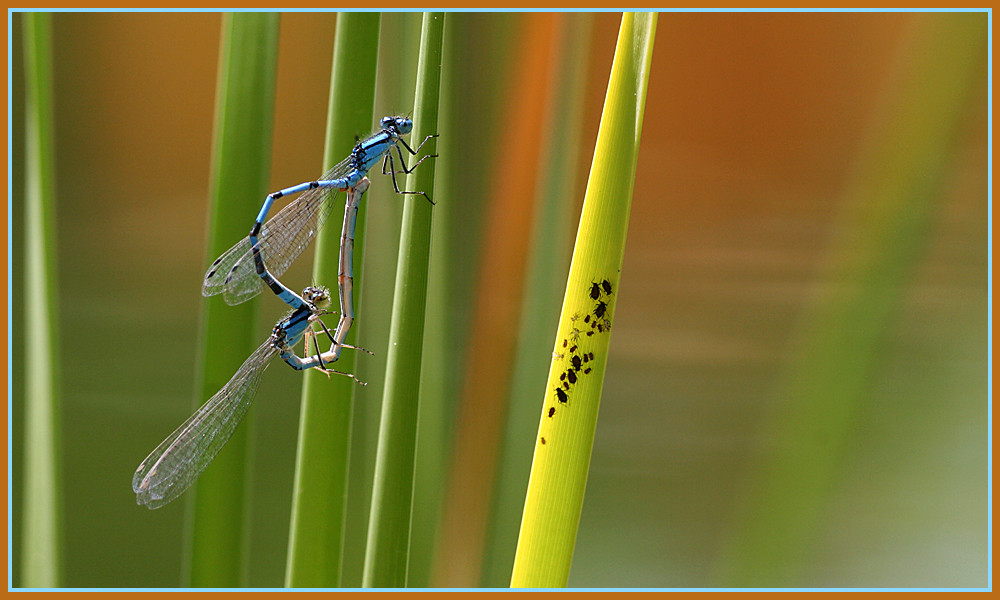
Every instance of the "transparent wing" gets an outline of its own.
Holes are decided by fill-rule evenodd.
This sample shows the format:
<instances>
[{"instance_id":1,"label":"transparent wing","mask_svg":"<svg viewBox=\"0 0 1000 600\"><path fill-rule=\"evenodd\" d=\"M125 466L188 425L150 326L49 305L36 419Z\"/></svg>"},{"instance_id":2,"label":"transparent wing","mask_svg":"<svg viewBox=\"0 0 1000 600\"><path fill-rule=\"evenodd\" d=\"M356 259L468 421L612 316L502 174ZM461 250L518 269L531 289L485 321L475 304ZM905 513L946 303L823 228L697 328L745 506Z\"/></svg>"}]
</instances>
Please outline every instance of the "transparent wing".
<instances>
[{"instance_id":1,"label":"transparent wing","mask_svg":"<svg viewBox=\"0 0 1000 600\"><path fill-rule=\"evenodd\" d=\"M269 339L252 354L222 388L158 446L138 467L131 483L139 504L154 509L167 504L186 490L206 468L230 438L249 408L262 374L277 351Z\"/></svg>"},{"instance_id":2,"label":"transparent wing","mask_svg":"<svg viewBox=\"0 0 1000 600\"><path fill-rule=\"evenodd\" d=\"M335 199L341 190L334 188L316 188L302 193L262 226L259 241L263 259L269 271L276 277L280 277L301 253L313 240L331 212ZM249 238L244 238L212 263L205 275L202 292L205 297L223 293L227 304L237 305L257 295L265 287L253 263ZM320 179L324 181L340 179L352 170L349 156L323 174Z\"/></svg>"},{"instance_id":3,"label":"transparent wing","mask_svg":"<svg viewBox=\"0 0 1000 600\"><path fill-rule=\"evenodd\" d=\"M213 262L206 273L203 282L202 293L206 298L224 292L226 278L230 273L234 265L250 252L251 245L248 237L241 240Z\"/></svg>"},{"instance_id":4,"label":"transparent wing","mask_svg":"<svg viewBox=\"0 0 1000 600\"><path fill-rule=\"evenodd\" d=\"M335 188L318 188L304 193L265 224L262 228L259 243L264 263L274 277L280 277L301 253L311 243L331 212L335 198L341 191ZM264 281L257 275L250 244L247 238L245 253L233 266L225 284L224 297L228 304L237 305L257 295L264 287Z\"/></svg>"}]
</instances>

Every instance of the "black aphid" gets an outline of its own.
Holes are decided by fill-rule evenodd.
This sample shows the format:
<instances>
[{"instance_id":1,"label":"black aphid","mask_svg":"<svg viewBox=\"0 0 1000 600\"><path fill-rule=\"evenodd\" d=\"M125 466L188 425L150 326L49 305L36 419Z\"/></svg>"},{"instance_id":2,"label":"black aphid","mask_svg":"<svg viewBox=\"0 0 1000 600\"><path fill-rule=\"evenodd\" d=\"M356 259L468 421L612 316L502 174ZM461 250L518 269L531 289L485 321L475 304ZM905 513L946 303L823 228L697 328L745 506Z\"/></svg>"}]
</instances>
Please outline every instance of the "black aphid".
<instances>
[{"instance_id":1,"label":"black aphid","mask_svg":"<svg viewBox=\"0 0 1000 600\"><path fill-rule=\"evenodd\" d=\"M564 404L568 402L569 396L560 388L556 388L556 395L559 402Z\"/></svg>"}]
</instances>

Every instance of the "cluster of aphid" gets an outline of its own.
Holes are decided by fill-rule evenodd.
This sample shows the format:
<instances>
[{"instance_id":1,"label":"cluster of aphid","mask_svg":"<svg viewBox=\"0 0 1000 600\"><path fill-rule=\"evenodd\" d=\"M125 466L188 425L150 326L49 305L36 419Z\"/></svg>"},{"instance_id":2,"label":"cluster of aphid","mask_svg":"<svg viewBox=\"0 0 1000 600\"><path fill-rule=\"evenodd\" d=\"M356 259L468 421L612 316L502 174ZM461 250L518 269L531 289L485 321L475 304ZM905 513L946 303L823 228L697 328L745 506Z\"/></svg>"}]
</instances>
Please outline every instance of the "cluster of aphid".
<instances>
[{"instance_id":1,"label":"cluster of aphid","mask_svg":"<svg viewBox=\"0 0 1000 600\"><path fill-rule=\"evenodd\" d=\"M585 315L575 314L571 317L571 331L562 341L562 348L566 348L569 356L569 364L567 370L560 374L561 384L555 388L555 397L559 404L569 403L569 391L583 376L592 373L592 368L588 364L594 360L594 352L582 352L579 347L583 341L580 337L590 337L597 333L609 332L611 328L611 321L606 315L608 305L605 298L613 294L612 286L608 279L597 282L592 282L588 292L589 297L595 301L593 311ZM554 416L556 408L552 405L547 412L549 417ZM555 354L555 358L562 359L567 356L560 351Z\"/></svg>"}]
</instances>

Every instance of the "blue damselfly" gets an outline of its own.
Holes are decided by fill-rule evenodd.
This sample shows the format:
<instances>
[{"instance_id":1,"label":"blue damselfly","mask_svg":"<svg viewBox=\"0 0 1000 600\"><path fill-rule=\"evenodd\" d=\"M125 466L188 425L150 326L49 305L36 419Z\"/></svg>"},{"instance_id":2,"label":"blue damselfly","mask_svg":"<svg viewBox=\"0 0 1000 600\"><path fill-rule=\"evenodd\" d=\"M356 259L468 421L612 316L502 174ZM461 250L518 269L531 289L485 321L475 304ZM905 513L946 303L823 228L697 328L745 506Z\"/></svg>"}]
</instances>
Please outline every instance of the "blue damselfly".
<instances>
[{"instance_id":1,"label":"blue damselfly","mask_svg":"<svg viewBox=\"0 0 1000 600\"><path fill-rule=\"evenodd\" d=\"M262 290L265 281L251 257L256 247L274 276L280 276L311 242L326 220L337 195L358 185L372 167L381 160L383 173L391 176L394 189L399 194L422 195L433 204L426 192L400 190L396 178L396 173L409 173L425 159L436 155L426 155L408 168L400 146L415 157L427 141L437 135L428 135L414 150L400 137L412 132L413 124L410 118L387 116L380 121L380 130L356 144L350 156L333 167L318 180L304 183L275 192L267 196L248 236L228 250L209 267L204 279L202 292L205 297L223 293L226 303L234 305L252 298ZM301 194L268 221L264 222L275 200L290 194ZM396 170L392 151L394 147L402 168L401 172Z\"/></svg>"},{"instance_id":2,"label":"blue damselfly","mask_svg":"<svg viewBox=\"0 0 1000 600\"><path fill-rule=\"evenodd\" d=\"M331 334L321 319L331 301L328 289L308 286L300 297L272 276L261 262L267 282L294 310L275 325L270 336L243 364L225 386L221 389L158 446L137 468L132 483L139 504L155 509L167 504L189 488L228 441L248 410L262 374L276 354L295 370L316 369L328 375L335 374L347 376L364 385L355 375L329 369L328 365L338 360L344 348L367 350L343 343L354 318L352 297L354 224L358 205L369 184L368 178L364 178L347 192L347 207L341 241L339 288L341 314L336 331ZM321 353L313 327L317 323L331 340L330 350ZM297 356L292 348L303 339L305 359ZM309 341L314 345L315 353L309 356Z\"/></svg>"}]
</instances>

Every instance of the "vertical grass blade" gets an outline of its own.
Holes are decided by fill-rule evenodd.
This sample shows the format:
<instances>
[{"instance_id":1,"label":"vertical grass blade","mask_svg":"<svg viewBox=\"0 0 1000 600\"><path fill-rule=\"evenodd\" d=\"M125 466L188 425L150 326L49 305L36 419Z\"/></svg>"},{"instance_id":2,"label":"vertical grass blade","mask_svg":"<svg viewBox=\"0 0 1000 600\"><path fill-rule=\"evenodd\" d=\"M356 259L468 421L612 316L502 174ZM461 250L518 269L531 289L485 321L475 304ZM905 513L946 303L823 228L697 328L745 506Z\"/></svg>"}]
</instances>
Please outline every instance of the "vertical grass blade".
<instances>
[{"instance_id":1,"label":"vertical grass blade","mask_svg":"<svg viewBox=\"0 0 1000 600\"><path fill-rule=\"evenodd\" d=\"M346 377L334 376L331 380L320 372L306 371L302 397L285 584L289 587L335 587L340 585L347 496L347 480L350 451L352 408L356 382ZM373 127L373 109L380 15L376 13L339 13L337 20L324 158L323 172L348 155L357 137L367 135ZM335 289L337 284L340 228L332 227L318 235L312 281ZM367 200L362 200L357 215L354 249L354 287L360 290ZM356 351L346 351L333 367L339 371L354 372ZM354 327L346 339L354 345L357 331ZM355 299L356 314L362 314L360 298ZM345 199L342 193L338 200L342 208ZM343 213L334 207L334 216Z\"/></svg>"},{"instance_id":2,"label":"vertical grass blade","mask_svg":"<svg viewBox=\"0 0 1000 600\"><path fill-rule=\"evenodd\" d=\"M521 301L535 188L547 96L547 84L555 75L550 58L556 15L540 13L521 16L522 22L510 88L520 87L535 91L508 106L500 120L506 125L498 147L499 152L486 186L491 190L483 234L483 251L479 271L469 347L462 362L465 366L440 537L432 584L444 587L471 587L479 585L486 534L490 517L499 449L506 420L509 376L514 358L517 328L496 326L500 323L517 323L521 315Z\"/></svg>"},{"instance_id":3,"label":"vertical grass blade","mask_svg":"<svg viewBox=\"0 0 1000 600\"><path fill-rule=\"evenodd\" d=\"M562 308L547 384L511 580L511 587L559 587L567 584L583 501L600 400L622 264L657 15L649 13L625 13L622 22ZM574 369L575 383L559 378Z\"/></svg>"},{"instance_id":4,"label":"vertical grass blade","mask_svg":"<svg viewBox=\"0 0 1000 600\"><path fill-rule=\"evenodd\" d=\"M863 145L844 192L844 207L821 279L831 284L804 316L796 344L797 352L761 435L767 449L751 469L747 498L741 501L741 521L718 566L721 584L740 586L769 586L797 585L802 564L838 473L872 374L883 358L879 355L881 344L896 318L907 288L907 279L925 246L941 186L949 172L954 145L972 91L979 88L986 59L987 28L980 14L933 15L914 15L911 29L900 52L899 68L885 84L891 95L873 120L875 126Z\"/></svg>"},{"instance_id":5,"label":"vertical grass blade","mask_svg":"<svg viewBox=\"0 0 1000 600\"><path fill-rule=\"evenodd\" d=\"M368 210L365 227L366 246L379 249L365 257L366 276L358 293L365 306L363 319L355 321L352 331L363 346L376 354L357 362L355 373L368 384L363 388L355 388L355 399L352 405L352 422L348 490L344 535L344 552L341 565L341 587L361 587L377 438L380 402L382 397L387 346L402 204L400 197L395 194L390 182L378 183L379 175L363 201ZM381 14L376 74L374 119L391 114L408 113L412 109L421 16L417 12L405 13L390 12Z\"/></svg>"},{"instance_id":6,"label":"vertical grass blade","mask_svg":"<svg viewBox=\"0 0 1000 600\"><path fill-rule=\"evenodd\" d=\"M239 13L224 16L211 171L209 245L206 265L247 234L255 213L268 192L277 64L278 14ZM244 582L246 502L245 495L252 422L249 417L198 480L188 514L191 544L187 570L191 587L235 587ZM201 353L195 402L198 406L223 386L264 336L254 328L255 301L227 307L221 295L205 300L201 334Z\"/></svg>"},{"instance_id":7,"label":"vertical grass blade","mask_svg":"<svg viewBox=\"0 0 1000 600\"><path fill-rule=\"evenodd\" d=\"M534 403L516 400L532 397L547 376L548 344L555 334L560 307L561 280L569 265L574 207L582 182L582 171L573 167L584 154L581 150L582 118L589 61L593 15L585 13L561 14L552 43L554 58L553 75L548 79L549 97L543 122L548 124L539 165L542 174L535 189L536 203L532 218L529 258L525 279L521 320L517 338L517 351L511 377L508 415L496 485L495 499L481 581L484 587L501 587L509 584L517 538L517 531L530 469L532 440L536 432L537 407Z\"/></svg>"},{"instance_id":8,"label":"vertical grass blade","mask_svg":"<svg viewBox=\"0 0 1000 600\"><path fill-rule=\"evenodd\" d=\"M405 198L390 334L386 384L383 401L363 585L367 587L404 587L406 582L413 486L424 318L425 314L432 207L421 195ZM436 133L444 24L444 13L425 13L422 24L412 138L417 145L427 134ZM432 192L434 180L433 159L415 171L406 181L407 189ZM422 151L433 155L436 145L432 139Z\"/></svg>"},{"instance_id":9,"label":"vertical grass blade","mask_svg":"<svg viewBox=\"0 0 1000 600\"><path fill-rule=\"evenodd\" d=\"M466 354L473 288L467 283L475 274L480 259L478 242L490 188L485 178L498 155L498 144L494 143L504 129L497 107L502 104L511 67L505 57L512 55L518 39L516 26L524 15L460 13L448 15L448 29L443 50L439 138L434 208L425 329L434 333L424 339L423 356L410 558L407 586L426 587L435 585L431 580L438 539L456 405ZM476 123L475 150L471 153L464 135L469 123ZM477 61L467 60L475 53Z\"/></svg>"},{"instance_id":10,"label":"vertical grass blade","mask_svg":"<svg viewBox=\"0 0 1000 600\"><path fill-rule=\"evenodd\" d=\"M355 321L352 330L363 347L375 352L375 356L358 360L355 372L368 386L356 388L352 411L350 462L348 470L348 498L344 536L344 552L341 567L341 587L361 587L378 430L379 412L383 390L396 261L403 200L395 193L389 180L382 178L379 170L363 202L368 209L365 229L366 246L377 249L365 256L365 277L359 293L364 300L364 318ZM374 118L412 111L421 18L421 13L386 12L381 15Z\"/></svg>"},{"instance_id":11,"label":"vertical grass blade","mask_svg":"<svg viewBox=\"0 0 1000 600\"><path fill-rule=\"evenodd\" d=\"M57 267L56 260L54 128L51 15L47 13L23 13L25 69L25 142L26 146L25 219L25 327L26 373L25 390L23 530L21 583L26 587L57 587L61 584L62 548L60 469L59 369L56 350L58 346Z\"/></svg>"}]
</instances>

